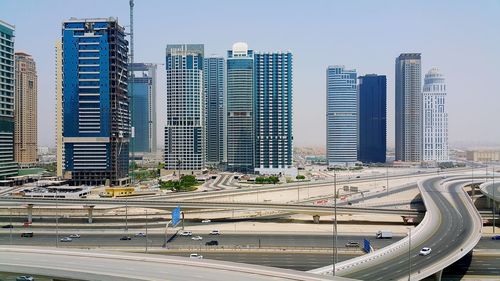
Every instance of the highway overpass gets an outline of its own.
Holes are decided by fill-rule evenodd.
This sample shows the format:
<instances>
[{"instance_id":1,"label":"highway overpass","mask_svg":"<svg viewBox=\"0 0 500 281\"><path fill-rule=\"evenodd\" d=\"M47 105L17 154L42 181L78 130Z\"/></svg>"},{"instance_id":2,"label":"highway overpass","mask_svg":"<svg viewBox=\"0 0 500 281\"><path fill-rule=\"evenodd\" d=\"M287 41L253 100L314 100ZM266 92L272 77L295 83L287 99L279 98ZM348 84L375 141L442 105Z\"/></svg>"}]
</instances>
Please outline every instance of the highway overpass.
<instances>
[{"instance_id":1,"label":"highway overpass","mask_svg":"<svg viewBox=\"0 0 500 281\"><path fill-rule=\"evenodd\" d=\"M366 255L336 264L335 268L336 276L343 276L356 279L367 280L408 280L410 274L410 280L419 280L432 275L439 281L443 269L455 262L471 251L480 239L482 230L482 220L470 197L464 192L463 187L472 181L462 179L455 181L447 180L444 184L440 176L419 182L419 188L427 211L422 222L411 232L411 247L407 237L391 245ZM320 274L333 274L333 265L311 271ZM434 250L427 256L419 256L419 252L422 247L430 247Z\"/></svg>"},{"instance_id":2,"label":"highway overpass","mask_svg":"<svg viewBox=\"0 0 500 281\"><path fill-rule=\"evenodd\" d=\"M500 203L500 178L499 181L495 182L491 181L486 182L480 185L479 187L482 193L490 200L497 202L497 210Z\"/></svg>"},{"instance_id":3,"label":"highway overpass","mask_svg":"<svg viewBox=\"0 0 500 281\"><path fill-rule=\"evenodd\" d=\"M152 281L157 280L195 280L212 281L237 280L242 281L289 280L307 280L316 281L331 280L346 281L351 279L339 277L335 278L297 271L253 265L202 259L144 254L82 250L74 250L34 247L10 246L0 246L0 272L9 272L22 274L43 275L55 278L64 278L82 280L121 281L144 280Z\"/></svg>"}]
</instances>

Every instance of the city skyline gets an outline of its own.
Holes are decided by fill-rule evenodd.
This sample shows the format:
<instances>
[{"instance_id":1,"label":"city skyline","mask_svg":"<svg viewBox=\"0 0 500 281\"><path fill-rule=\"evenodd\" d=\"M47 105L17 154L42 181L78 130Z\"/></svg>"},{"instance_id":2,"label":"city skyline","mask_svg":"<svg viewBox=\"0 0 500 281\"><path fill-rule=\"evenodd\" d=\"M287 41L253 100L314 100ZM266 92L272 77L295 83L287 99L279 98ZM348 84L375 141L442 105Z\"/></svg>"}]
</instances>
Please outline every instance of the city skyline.
<instances>
[{"instance_id":1,"label":"city skyline","mask_svg":"<svg viewBox=\"0 0 500 281\"><path fill-rule=\"evenodd\" d=\"M324 146L324 67L335 63L344 64L357 69L359 75L377 73L387 76L388 116L388 147L394 147L394 59L400 52L422 52L424 59L421 69L429 69L437 65L446 75L450 96L447 101L449 116L449 143L494 142L500 138L500 130L489 130L495 127L494 120L500 119L499 113L493 108L500 98L492 94L488 81L494 79L494 65L500 64L500 57L491 46L498 46L499 39L492 36L494 26L499 26L499 19L494 16L500 7L498 2L484 1L481 6L463 2L449 2L431 3L437 9L425 10L425 2L411 10L405 10L404 16L398 14L405 6L394 1L380 7L368 2L350 3L320 2L316 5L294 3L287 7L283 19L299 17L302 10L308 13L310 21L300 26L292 21L286 20L287 27L283 35L271 37L260 32L269 22L265 20L251 25L245 21L249 16L243 14L229 15L223 19L210 23L205 20L208 13L194 12L201 16L195 22L177 31L172 29L168 36L154 35L159 30L178 20L178 15L158 21L157 15L164 3L157 2L158 9L152 9L150 4L136 3L136 61L162 63L162 51L167 42L200 42L206 45L206 54L217 53L222 56L234 41L244 40L257 50L290 49L294 54L294 144L298 146L309 145ZM71 17L119 17L124 25L128 24L128 1L115 1L100 4L100 11L95 11L91 7L64 5L43 5L33 1L3 1L1 5L5 7L0 13L0 18L16 26L16 51L24 51L33 55L39 69L39 107L55 113L54 57L53 43L58 37L61 21ZM352 17L354 26L361 27L374 20L381 29L392 27L394 22L404 17L409 24L406 28L408 32L396 29L392 38L386 33L378 38L371 34L361 39L349 34L349 44L335 44L332 38L321 38L320 34L304 32L313 28L325 31L334 25L327 20L333 15L341 18ZM48 114L39 119L39 144L43 146L54 146L55 114ZM164 103L165 96L164 69L158 68L158 104ZM240 27L227 26L224 36L215 34L215 28L241 17ZM194 1L186 2L187 7L197 7L201 10L213 10L220 6ZM42 18L40 32L32 34L28 22ZM464 66L484 70L481 75L471 76L460 70ZM432 21L413 23L424 12L434 16ZM158 117L159 133L164 123L164 112L159 108ZM443 34L432 26L445 26L450 32ZM380 21L373 11L383 11L386 19ZM369 41L377 42L368 49L364 48ZM290 35L298 32L303 35L301 39ZM470 21L461 21L465 15ZM277 6L281 2L269 4ZM249 6L249 10L257 9ZM150 23L155 18L155 24ZM31 44L36 41L36 47Z\"/></svg>"}]
</instances>

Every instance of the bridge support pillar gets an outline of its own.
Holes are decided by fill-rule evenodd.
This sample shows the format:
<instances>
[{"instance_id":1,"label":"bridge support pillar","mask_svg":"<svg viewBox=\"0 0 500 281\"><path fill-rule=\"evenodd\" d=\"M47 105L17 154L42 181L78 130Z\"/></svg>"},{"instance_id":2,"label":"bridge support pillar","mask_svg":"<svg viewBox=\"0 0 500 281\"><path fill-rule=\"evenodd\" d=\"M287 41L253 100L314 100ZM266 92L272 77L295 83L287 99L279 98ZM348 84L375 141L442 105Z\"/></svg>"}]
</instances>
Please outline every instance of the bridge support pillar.
<instances>
[{"instance_id":1,"label":"bridge support pillar","mask_svg":"<svg viewBox=\"0 0 500 281\"><path fill-rule=\"evenodd\" d=\"M32 218L33 208L34 204L28 204L27 207L27 222L31 224L32 222Z\"/></svg>"},{"instance_id":2,"label":"bridge support pillar","mask_svg":"<svg viewBox=\"0 0 500 281\"><path fill-rule=\"evenodd\" d=\"M88 214L88 222L90 225L93 221L93 210L95 206L93 205L87 205L86 208L87 206Z\"/></svg>"},{"instance_id":3,"label":"bridge support pillar","mask_svg":"<svg viewBox=\"0 0 500 281\"><path fill-rule=\"evenodd\" d=\"M318 215L313 215L313 222L317 224L319 224L320 220L320 216Z\"/></svg>"},{"instance_id":4,"label":"bridge support pillar","mask_svg":"<svg viewBox=\"0 0 500 281\"><path fill-rule=\"evenodd\" d=\"M491 202L494 200L492 200L488 197L486 197L487 204L487 208L491 208L492 207Z\"/></svg>"},{"instance_id":5,"label":"bridge support pillar","mask_svg":"<svg viewBox=\"0 0 500 281\"><path fill-rule=\"evenodd\" d=\"M437 272L433 275L433 280L437 281L441 281L442 277L443 270L441 270Z\"/></svg>"}]
</instances>

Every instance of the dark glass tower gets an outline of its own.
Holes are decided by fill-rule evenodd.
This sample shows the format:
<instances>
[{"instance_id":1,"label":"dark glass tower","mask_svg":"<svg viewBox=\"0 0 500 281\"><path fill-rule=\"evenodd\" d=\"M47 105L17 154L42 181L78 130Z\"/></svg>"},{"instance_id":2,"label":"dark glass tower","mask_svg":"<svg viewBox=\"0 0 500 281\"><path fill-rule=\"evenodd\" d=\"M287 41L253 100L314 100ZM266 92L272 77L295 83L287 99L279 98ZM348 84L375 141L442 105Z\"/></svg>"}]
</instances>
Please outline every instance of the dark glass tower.
<instances>
[{"instance_id":1,"label":"dark glass tower","mask_svg":"<svg viewBox=\"0 0 500 281\"><path fill-rule=\"evenodd\" d=\"M127 89L127 61L128 43L125 39L124 29L115 18L97 19L72 19L64 22L62 28L63 118L63 130L65 157L65 169L64 177L72 180L73 184L78 185L82 184L95 185L103 184L120 185L128 182L129 143L130 127L129 100Z\"/></svg>"},{"instance_id":2,"label":"dark glass tower","mask_svg":"<svg viewBox=\"0 0 500 281\"><path fill-rule=\"evenodd\" d=\"M386 90L386 75L369 74L358 78L359 80L358 110L359 120L358 126L359 130L358 135L358 161L365 163L385 163L386 159L386 128L387 124L386 113L386 103L387 99Z\"/></svg>"}]
</instances>

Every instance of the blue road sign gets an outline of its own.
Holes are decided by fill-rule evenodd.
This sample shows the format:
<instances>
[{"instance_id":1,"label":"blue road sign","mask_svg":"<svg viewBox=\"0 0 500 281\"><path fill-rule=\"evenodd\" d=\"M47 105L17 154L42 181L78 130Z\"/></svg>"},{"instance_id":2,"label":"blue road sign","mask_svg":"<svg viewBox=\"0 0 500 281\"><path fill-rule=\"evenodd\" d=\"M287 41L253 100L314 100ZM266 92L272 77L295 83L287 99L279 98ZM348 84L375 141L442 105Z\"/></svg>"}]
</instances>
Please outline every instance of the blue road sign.
<instances>
[{"instance_id":1,"label":"blue road sign","mask_svg":"<svg viewBox=\"0 0 500 281\"><path fill-rule=\"evenodd\" d=\"M171 214L172 216L172 225L174 226L178 224L181 218L181 211L180 207L177 207L173 209Z\"/></svg>"},{"instance_id":2,"label":"blue road sign","mask_svg":"<svg viewBox=\"0 0 500 281\"><path fill-rule=\"evenodd\" d=\"M371 251L371 245L369 240L365 239L364 238L363 245L363 249L366 253L370 253Z\"/></svg>"}]
</instances>

